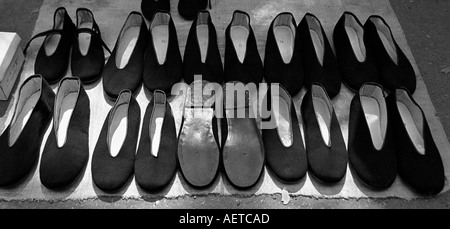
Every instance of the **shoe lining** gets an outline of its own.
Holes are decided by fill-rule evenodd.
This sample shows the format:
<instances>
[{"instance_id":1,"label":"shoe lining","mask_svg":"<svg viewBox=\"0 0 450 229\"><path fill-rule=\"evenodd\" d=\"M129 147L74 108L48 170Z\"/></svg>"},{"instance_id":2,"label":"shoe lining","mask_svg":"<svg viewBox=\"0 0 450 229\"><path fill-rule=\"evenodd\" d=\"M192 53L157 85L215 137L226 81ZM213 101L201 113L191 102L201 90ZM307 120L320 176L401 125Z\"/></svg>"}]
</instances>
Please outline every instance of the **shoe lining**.
<instances>
[{"instance_id":1,"label":"shoe lining","mask_svg":"<svg viewBox=\"0 0 450 229\"><path fill-rule=\"evenodd\" d=\"M45 52L47 56L52 56L55 52L58 46L61 39L61 34L56 34L52 35L48 35L44 41L44 46ZM53 29L60 30L62 30L64 25L65 13L66 12L64 9L60 9L55 13L54 25Z\"/></svg>"},{"instance_id":2,"label":"shoe lining","mask_svg":"<svg viewBox=\"0 0 450 229\"><path fill-rule=\"evenodd\" d=\"M166 96L164 92L160 91L155 91L154 96L154 106L149 126L149 134L151 141L151 152L154 157L158 157L158 156L160 145L162 134L162 128L166 110Z\"/></svg>"},{"instance_id":3,"label":"shoe lining","mask_svg":"<svg viewBox=\"0 0 450 229\"><path fill-rule=\"evenodd\" d=\"M77 13L77 18L79 19L77 27L82 28L93 29L94 21L93 16L89 11L85 10L79 10ZM91 36L93 36L89 33L86 33L82 32L84 33L79 33L78 36L79 48L82 55L85 56L87 55L91 42Z\"/></svg>"},{"instance_id":4,"label":"shoe lining","mask_svg":"<svg viewBox=\"0 0 450 229\"><path fill-rule=\"evenodd\" d=\"M310 16L306 16L313 45L316 53L317 59L318 59L320 64L323 66L324 52L324 47L325 47L324 43L324 39L321 28L320 23L315 17Z\"/></svg>"},{"instance_id":5,"label":"shoe lining","mask_svg":"<svg viewBox=\"0 0 450 229\"><path fill-rule=\"evenodd\" d=\"M363 110L369 129L373 144L376 150L380 150L383 146L387 128L387 114L386 105L383 94L382 89L373 85L366 85L361 88L360 95L361 102Z\"/></svg>"},{"instance_id":6,"label":"shoe lining","mask_svg":"<svg viewBox=\"0 0 450 229\"><path fill-rule=\"evenodd\" d=\"M29 80L22 88L20 92L16 107L14 116L11 122L10 134L9 139L10 146L14 145L21 133L29 119L38 101L41 94L41 83L38 78L34 78Z\"/></svg>"},{"instance_id":7,"label":"shoe lining","mask_svg":"<svg viewBox=\"0 0 450 229\"><path fill-rule=\"evenodd\" d=\"M363 62L365 60L366 54L366 50L363 39L363 33L364 33L363 29L357 22L354 17L350 15L346 15L345 18L345 28L353 50L355 55L359 62Z\"/></svg>"},{"instance_id":8,"label":"shoe lining","mask_svg":"<svg viewBox=\"0 0 450 229\"><path fill-rule=\"evenodd\" d=\"M274 106L276 101L272 100L272 106L274 117L276 121L277 131L281 141L284 147L290 147L293 142L292 122L291 115L291 99L288 95L284 90L280 88L278 96L271 96L278 101L278 105L278 109L275 109L277 106Z\"/></svg>"},{"instance_id":9,"label":"shoe lining","mask_svg":"<svg viewBox=\"0 0 450 229\"><path fill-rule=\"evenodd\" d=\"M377 18L371 18L370 20L375 24L377 31L378 34L382 42L384 47L391 59L395 64L398 64L398 59L396 47L393 40L390 30L387 26L381 19Z\"/></svg>"},{"instance_id":10,"label":"shoe lining","mask_svg":"<svg viewBox=\"0 0 450 229\"><path fill-rule=\"evenodd\" d=\"M127 92L125 93L121 93L117 101L109 118L108 129L108 134L107 132L108 139L107 139L110 155L115 158L119 153L122 148L126 138L128 130L128 115L129 105L131 98L131 93Z\"/></svg>"},{"instance_id":11,"label":"shoe lining","mask_svg":"<svg viewBox=\"0 0 450 229\"><path fill-rule=\"evenodd\" d=\"M286 64L290 63L294 52L295 36L295 26L292 22L292 16L288 14L282 14L276 18L273 27L273 31L278 48L284 63Z\"/></svg>"},{"instance_id":12,"label":"shoe lining","mask_svg":"<svg viewBox=\"0 0 450 229\"><path fill-rule=\"evenodd\" d=\"M200 12L198 16L197 23L197 27L196 27L198 43L200 50L201 58L201 62L204 63L206 62L206 58L208 49L209 41L209 33L208 22L209 14L204 12Z\"/></svg>"},{"instance_id":13,"label":"shoe lining","mask_svg":"<svg viewBox=\"0 0 450 229\"><path fill-rule=\"evenodd\" d=\"M397 99L396 104L402 120L405 127L410 138L418 153L425 156L425 145L423 135L423 126L424 118L421 111L419 107L413 103L405 91L399 89L396 91Z\"/></svg>"},{"instance_id":14,"label":"shoe lining","mask_svg":"<svg viewBox=\"0 0 450 229\"><path fill-rule=\"evenodd\" d=\"M119 41L118 50L116 54L116 64L117 68L122 69L127 65L130 59L136 45L140 32L141 24L144 23L141 16L137 14L131 14L127 20L122 30Z\"/></svg>"},{"instance_id":15,"label":"shoe lining","mask_svg":"<svg viewBox=\"0 0 450 229\"><path fill-rule=\"evenodd\" d=\"M230 36L234 46L237 55L240 62L243 63L245 58L247 47L247 42L250 31L249 23L250 21L248 15L242 13L236 12L233 17L233 21L231 25L230 32Z\"/></svg>"},{"instance_id":16,"label":"shoe lining","mask_svg":"<svg viewBox=\"0 0 450 229\"><path fill-rule=\"evenodd\" d=\"M160 12L159 12L155 14L155 15L150 27L153 40L153 43L157 58L158 62L160 65L164 64L167 55L169 39L169 29L170 15L166 13Z\"/></svg>"},{"instance_id":17,"label":"shoe lining","mask_svg":"<svg viewBox=\"0 0 450 229\"><path fill-rule=\"evenodd\" d=\"M54 120L55 136L56 134L57 146L60 148L65 144L68 130L71 119L72 114L77 102L80 89L80 82L75 79L66 79L62 81L62 82L58 90L58 93L56 98Z\"/></svg>"},{"instance_id":18,"label":"shoe lining","mask_svg":"<svg viewBox=\"0 0 450 229\"><path fill-rule=\"evenodd\" d=\"M319 129L323 140L325 145L331 148L331 139L330 134L331 128L332 106L324 90L320 86L314 85L311 87L312 93L312 97L314 110L317 121L319 125Z\"/></svg>"}]
</instances>

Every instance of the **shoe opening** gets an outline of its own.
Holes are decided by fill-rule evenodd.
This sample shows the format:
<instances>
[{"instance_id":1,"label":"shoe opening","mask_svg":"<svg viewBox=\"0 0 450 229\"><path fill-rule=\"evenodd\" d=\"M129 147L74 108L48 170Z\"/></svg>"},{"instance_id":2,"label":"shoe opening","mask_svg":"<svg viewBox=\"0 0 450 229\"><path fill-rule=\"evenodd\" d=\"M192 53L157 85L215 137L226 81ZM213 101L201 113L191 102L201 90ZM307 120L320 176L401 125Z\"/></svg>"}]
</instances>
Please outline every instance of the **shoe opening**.
<instances>
[{"instance_id":1,"label":"shoe opening","mask_svg":"<svg viewBox=\"0 0 450 229\"><path fill-rule=\"evenodd\" d=\"M140 30L142 23L145 23L141 15L136 13L131 13L128 17L121 31L118 42L119 42L118 48L116 54L116 66L118 69L122 69L126 67L137 43L140 34Z\"/></svg>"},{"instance_id":2,"label":"shoe opening","mask_svg":"<svg viewBox=\"0 0 450 229\"><path fill-rule=\"evenodd\" d=\"M331 147L331 121L333 108L330 100L326 92L322 86L317 85L313 84L311 87L312 101L315 114L324 143L329 147Z\"/></svg>"},{"instance_id":3,"label":"shoe opening","mask_svg":"<svg viewBox=\"0 0 450 229\"><path fill-rule=\"evenodd\" d=\"M165 12L157 12L154 16L153 20L150 26L150 29L153 40L154 50L155 50L158 62L160 65L164 64L164 63L166 59L169 42L169 25L171 18L170 14L169 14Z\"/></svg>"},{"instance_id":4,"label":"shoe opening","mask_svg":"<svg viewBox=\"0 0 450 229\"><path fill-rule=\"evenodd\" d=\"M128 125L128 115L129 105L131 100L132 94L130 91L126 90L121 92L118 97L114 106L108 118L108 123L107 142L109 149L110 155L115 158L119 153L122 148L127 135Z\"/></svg>"},{"instance_id":5,"label":"shoe opening","mask_svg":"<svg viewBox=\"0 0 450 229\"><path fill-rule=\"evenodd\" d=\"M370 133L372 140L374 146L376 150L381 150L382 146L383 147L387 129L387 123L388 121L386 104L383 91L381 87L373 84L366 84L361 87L359 93L362 106L363 110Z\"/></svg>"},{"instance_id":6,"label":"shoe opening","mask_svg":"<svg viewBox=\"0 0 450 229\"><path fill-rule=\"evenodd\" d=\"M305 15L309 29L310 34L317 58L320 64L323 66L323 62L324 56L325 47L324 36L322 32L322 28L319 20L315 17L311 15Z\"/></svg>"},{"instance_id":7,"label":"shoe opening","mask_svg":"<svg viewBox=\"0 0 450 229\"><path fill-rule=\"evenodd\" d=\"M284 13L277 16L274 21L273 27L273 31L278 48L284 63L286 64L290 63L294 52L295 36L296 26L292 15L288 13Z\"/></svg>"},{"instance_id":8,"label":"shoe opening","mask_svg":"<svg viewBox=\"0 0 450 229\"><path fill-rule=\"evenodd\" d=\"M353 15L349 14L345 14L345 29L355 55L359 62L363 62L365 60L366 56L366 47L365 47L363 38L364 32L362 27L358 22Z\"/></svg>"},{"instance_id":9,"label":"shoe opening","mask_svg":"<svg viewBox=\"0 0 450 229\"><path fill-rule=\"evenodd\" d=\"M198 13L196 29L199 48L200 48L201 60L202 63L205 63L206 61L207 54L209 42L209 30L208 25L210 14L206 11L202 11Z\"/></svg>"},{"instance_id":10,"label":"shoe opening","mask_svg":"<svg viewBox=\"0 0 450 229\"><path fill-rule=\"evenodd\" d=\"M89 10L85 9L81 9L77 11L77 28L85 28L93 30L94 20L92 13ZM89 33L79 33L78 35L78 39L79 47L80 51L83 56L87 55L91 42L91 36L93 36Z\"/></svg>"},{"instance_id":11,"label":"shoe opening","mask_svg":"<svg viewBox=\"0 0 450 229\"><path fill-rule=\"evenodd\" d=\"M232 41L238 58L241 63L243 63L245 58L247 47L247 42L250 31L250 20L249 15L239 11L235 11L233 15L233 17L230 30L230 36Z\"/></svg>"}]
</instances>

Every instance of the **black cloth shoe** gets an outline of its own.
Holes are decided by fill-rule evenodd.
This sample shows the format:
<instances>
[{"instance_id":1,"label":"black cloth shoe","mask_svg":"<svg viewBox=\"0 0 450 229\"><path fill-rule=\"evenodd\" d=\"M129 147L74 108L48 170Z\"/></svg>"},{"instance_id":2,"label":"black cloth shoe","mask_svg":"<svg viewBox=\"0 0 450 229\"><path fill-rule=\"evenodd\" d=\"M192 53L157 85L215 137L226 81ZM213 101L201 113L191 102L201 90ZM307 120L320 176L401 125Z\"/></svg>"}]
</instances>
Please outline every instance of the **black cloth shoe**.
<instances>
[{"instance_id":1,"label":"black cloth shoe","mask_svg":"<svg viewBox=\"0 0 450 229\"><path fill-rule=\"evenodd\" d=\"M186 94L186 98L184 106L183 121L178 140L178 159L183 176L190 185L200 189L208 186L213 183L218 173L220 161L220 151L216 141L213 130L214 120L214 104L209 103L214 95L210 96L205 95L198 98L194 97L202 92L193 92L198 87L195 85L200 83L202 90L208 82L204 81L195 81L190 86Z\"/></svg>"},{"instance_id":2,"label":"black cloth shoe","mask_svg":"<svg viewBox=\"0 0 450 229\"><path fill-rule=\"evenodd\" d=\"M328 39L319 19L314 14L307 13L303 18L298 27L298 35L300 38L301 49L303 60L303 69L305 77L305 84L309 89L313 83L318 83L322 85L330 98L334 98L340 91L342 80L338 62L334 54Z\"/></svg>"},{"instance_id":3,"label":"black cloth shoe","mask_svg":"<svg viewBox=\"0 0 450 229\"><path fill-rule=\"evenodd\" d=\"M134 167L136 183L141 187L146 190L154 192L159 191L168 185L175 175L177 168L177 139L175 123L171 108L164 91L156 90L145 112L139 145Z\"/></svg>"},{"instance_id":4,"label":"black cloth shoe","mask_svg":"<svg viewBox=\"0 0 450 229\"><path fill-rule=\"evenodd\" d=\"M423 111L413 98L411 94L405 88L398 88L389 95L387 100L392 116L392 121L396 142L397 161L398 171L401 178L417 192L423 195L435 195L442 191L445 184L445 175L443 163L437 147L434 141Z\"/></svg>"},{"instance_id":5,"label":"black cloth shoe","mask_svg":"<svg viewBox=\"0 0 450 229\"><path fill-rule=\"evenodd\" d=\"M245 12L237 10L233 14L233 18L226 30L226 41L224 67L224 82L238 81L247 84L251 82L254 83L262 83L264 71L260 55L259 54L255 37L250 22L250 16Z\"/></svg>"},{"instance_id":6,"label":"black cloth shoe","mask_svg":"<svg viewBox=\"0 0 450 229\"><path fill-rule=\"evenodd\" d=\"M241 95L235 96L234 101L232 96L235 92L228 90L226 85L224 93L225 117L223 120L225 124L221 126L226 130L222 136L222 160L223 166L226 176L232 185L239 189L247 189L253 187L258 181L262 173L264 166L265 156L263 140L256 119L256 111L250 99L250 95L249 91L245 91L245 101L238 100ZM239 81L238 83L227 83L227 85L232 84L236 85L240 84L244 87ZM228 96L226 91L230 93Z\"/></svg>"},{"instance_id":7,"label":"black cloth shoe","mask_svg":"<svg viewBox=\"0 0 450 229\"><path fill-rule=\"evenodd\" d=\"M142 13L147 20L151 21L156 11L160 10L164 10L165 11L170 12L170 0L142 0L141 3L141 9Z\"/></svg>"},{"instance_id":8,"label":"black cloth shoe","mask_svg":"<svg viewBox=\"0 0 450 229\"><path fill-rule=\"evenodd\" d=\"M302 54L300 48L300 44L295 20L292 14L287 12L284 12L279 14L272 22L269 29L267 37L265 52L266 53L264 61L265 78L268 83L278 83L283 86L287 90L289 94L294 96L301 90L303 83L303 79Z\"/></svg>"},{"instance_id":9,"label":"black cloth shoe","mask_svg":"<svg viewBox=\"0 0 450 229\"><path fill-rule=\"evenodd\" d=\"M64 77L67 71L70 57L70 53L74 39L75 30L76 28L69 15L64 7L59 7L54 14L54 22L53 29L37 34L27 43L24 49L25 54L31 42L38 37L46 37L40 48L37 55L34 68L35 74L39 74L43 76L49 84L54 84Z\"/></svg>"},{"instance_id":10,"label":"black cloth shoe","mask_svg":"<svg viewBox=\"0 0 450 229\"><path fill-rule=\"evenodd\" d=\"M147 42L150 36L144 19L140 13L136 12L131 12L123 26L119 35L113 51L105 66L102 74L104 91L110 98L115 99L121 91L127 89L134 94L141 84L144 65L144 58Z\"/></svg>"},{"instance_id":11,"label":"black cloth shoe","mask_svg":"<svg viewBox=\"0 0 450 229\"><path fill-rule=\"evenodd\" d=\"M395 142L391 127L391 122L389 112L387 108L382 87L375 83L365 83L356 94L352 100L350 109L349 126L348 151L350 164L362 182L374 189L385 189L391 186L397 175Z\"/></svg>"},{"instance_id":12,"label":"black cloth shoe","mask_svg":"<svg viewBox=\"0 0 450 229\"><path fill-rule=\"evenodd\" d=\"M270 113L270 117L262 119L265 122L270 122L273 126L262 129L262 137L263 139L267 165L276 176L279 179L283 182L288 183L299 181L306 175L307 167L308 167L306 153L303 143L299 125L296 111L291 97L283 87L272 84L271 88L278 88L278 92L274 95L269 87L267 94L267 102ZM280 121L277 121L273 104L277 101L278 111L275 112L279 114ZM287 139L288 143L285 142Z\"/></svg>"},{"instance_id":13,"label":"black cloth shoe","mask_svg":"<svg viewBox=\"0 0 450 229\"><path fill-rule=\"evenodd\" d=\"M45 80L39 75L33 75L24 81L19 90L19 95L16 103L13 117L11 122L0 136L0 187L9 186L15 184L24 178L30 171L38 159L41 142L51 118L53 110L54 100L55 96L52 90Z\"/></svg>"},{"instance_id":14,"label":"black cloth shoe","mask_svg":"<svg viewBox=\"0 0 450 229\"><path fill-rule=\"evenodd\" d=\"M182 16L184 19L189 20L194 20L197 14L200 10L205 10L208 4L208 0L179 0L178 5L178 11L181 17Z\"/></svg>"},{"instance_id":15,"label":"black cloth shoe","mask_svg":"<svg viewBox=\"0 0 450 229\"><path fill-rule=\"evenodd\" d=\"M180 52L176 29L171 17L170 13L162 11L157 11L150 25L150 32L145 57L143 74L144 86L152 92L155 90L162 90L169 94L173 85L181 81L183 68L182 58Z\"/></svg>"},{"instance_id":16,"label":"black cloth shoe","mask_svg":"<svg viewBox=\"0 0 450 229\"><path fill-rule=\"evenodd\" d=\"M203 80L222 84L223 80L223 69L222 62L218 46L216 30L212 22L210 15L208 11L200 11L197 17L194 21L190 29L186 45L183 62L184 68L184 79L187 84L191 84L194 80L195 75L201 75Z\"/></svg>"},{"instance_id":17,"label":"black cloth shoe","mask_svg":"<svg viewBox=\"0 0 450 229\"><path fill-rule=\"evenodd\" d=\"M371 50L378 71L380 83L388 90L391 91L398 87L403 87L408 89L410 93L414 93L416 86L416 76L413 68L410 62L398 45L393 36L390 27L383 18L377 15L372 15L367 20L364 26L364 30L365 34L367 47Z\"/></svg>"},{"instance_id":18,"label":"black cloth shoe","mask_svg":"<svg viewBox=\"0 0 450 229\"><path fill-rule=\"evenodd\" d=\"M136 152L140 123L140 109L139 105L129 90L125 90L120 93L114 106L108 114L101 131L93 154L91 167L92 171L92 178L97 187L105 191L114 191L123 187L132 175L134 170L134 161Z\"/></svg>"},{"instance_id":19,"label":"black cloth shoe","mask_svg":"<svg viewBox=\"0 0 450 229\"><path fill-rule=\"evenodd\" d=\"M349 89L355 92L359 90L362 85L367 82L379 82L378 73L372 55L371 50L367 48L366 41L367 34L364 33L364 30L362 25L358 18L351 12L344 12L334 28L333 39L337 58L341 72L343 81Z\"/></svg>"},{"instance_id":20,"label":"black cloth shoe","mask_svg":"<svg viewBox=\"0 0 450 229\"><path fill-rule=\"evenodd\" d=\"M308 159L308 163L310 171L319 181L326 183L335 183L340 181L346 174L348 157L346 147L338 120L334 109L330 99L327 94L325 87L319 84L313 83L310 90L306 94L303 99L302 106L302 116L304 120L306 149Z\"/></svg>"},{"instance_id":21,"label":"black cloth shoe","mask_svg":"<svg viewBox=\"0 0 450 229\"><path fill-rule=\"evenodd\" d=\"M58 90L55 101L53 119L53 127L48 138L41 157L40 172L40 179L42 184L50 189L57 189L64 188L74 182L86 166L89 156L89 147L88 143L89 139L90 105L89 99L85 91L79 78L73 77L66 77L60 81Z\"/></svg>"},{"instance_id":22,"label":"black cloth shoe","mask_svg":"<svg viewBox=\"0 0 450 229\"><path fill-rule=\"evenodd\" d=\"M99 79L101 75L105 61L103 47L110 53L112 53L102 39L99 27L94 18L93 14L89 9L83 8L78 8L76 13L77 17L77 29L75 33L75 40L73 44L71 62L71 67L72 75L77 76L85 84L93 83Z\"/></svg>"}]
</instances>

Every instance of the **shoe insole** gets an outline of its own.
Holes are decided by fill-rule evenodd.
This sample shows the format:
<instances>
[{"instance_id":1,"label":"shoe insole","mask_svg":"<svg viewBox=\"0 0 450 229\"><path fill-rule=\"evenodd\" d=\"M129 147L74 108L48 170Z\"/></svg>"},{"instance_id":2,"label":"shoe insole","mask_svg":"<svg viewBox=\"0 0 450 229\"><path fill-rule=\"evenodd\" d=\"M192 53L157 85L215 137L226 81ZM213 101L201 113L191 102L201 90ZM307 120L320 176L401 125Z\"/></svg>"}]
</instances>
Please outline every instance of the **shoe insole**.
<instances>
[{"instance_id":1,"label":"shoe insole","mask_svg":"<svg viewBox=\"0 0 450 229\"><path fill-rule=\"evenodd\" d=\"M310 28L310 33L313 44L319 63L323 66L324 52L324 46L322 36L319 35L315 30L311 29Z\"/></svg>"},{"instance_id":2,"label":"shoe insole","mask_svg":"<svg viewBox=\"0 0 450 229\"><path fill-rule=\"evenodd\" d=\"M78 36L79 47L80 51L83 56L87 55L91 42L91 36L93 36L89 33L79 33ZM93 23L91 22L82 22L81 24L80 22L79 28L85 28L92 29L93 27Z\"/></svg>"},{"instance_id":3,"label":"shoe insole","mask_svg":"<svg viewBox=\"0 0 450 229\"><path fill-rule=\"evenodd\" d=\"M397 106L402 119L408 134L413 144L417 150L421 155L425 155L425 145L421 129L422 128L417 125L420 124L415 122L410 110L408 108L404 103L397 101Z\"/></svg>"},{"instance_id":4,"label":"shoe insole","mask_svg":"<svg viewBox=\"0 0 450 229\"><path fill-rule=\"evenodd\" d=\"M40 90L38 90L33 92L31 91L27 93L31 93L30 95L26 96L24 100L20 101L18 101L18 107L16 116L12 122L10 130L10 146L14 145L14 144L20 135L25 126L29 119L35 106L39 99L40 95ZM30 90L32 90L31 87Z\"/></svg>"},{"instance_id":5,"label":"shoe insole","mask_svg":"<svg viewBox=\"0 0 450 229\"><path fill-rule=\"evenodd\" d=\"M243 63L243 62L245 58L247 46L247 40L249 35L249 31L247 27L238 25L234 26L232 26L230 30L230 36L232 40L237 56L240 62Z\"/></svg>"},{"instance_id":6,"label":"shoe insole","mask_svg":"<svg viewBox=\"0 0 450 229\"><path fill-rule=\"evenodd\" d=\"M380 106L377 100L374 98L366 96L361 96L361 101L365 116L369 129L373 144L376 149L379 150L382 148L384 140L383 132L382 134L381 117L381 111Z\"/></svg>"},{"instance_id":7,"label":"shoe insole","mask_svg":"<svg viewBox=\"0 0 450 229\"><path fill-rule=\"evenodd\" d=\"M166 114L166 96L164 93L159 91L155 91L153 99L153 110L151 116L151 118L149 124L149 134L151 142L151 153L154 157L158 157L159 150L161 139L162 126L163 126L165 114Z\"/></svg>"},{"instance_id":8,"label":"shoe insole","mask_svg":"<svg viewBox=\"0 0 450 229\"><path fill-rule=\"evenodd\" d=\"M319 125L319 129L321 133L323 141L329 148L331 145L330 133L331 119L331 112L327 103L323 98L317 97L313 97L313 104L316 117L317 121Z\"/></svg>"},{"instance_id":9,"label":"shoe insole","mask_svg":"<svg viewBox=\"0 0 450 229\"><path fill-rule=\"evenodd\" d=\"M294 49L294 33L291 28L291 27L284 25L274 26L273 30L276 42L278 46L278 48L284 63L286 64L290 63L291 60L293 55Z\"/></svg>"},{"instance_id":10,"label":"shoe insole","mask_svg":"<svg viewBox=\"0 0 450 229\"><path fill-rule=\"evenodd\" d=\"M209 41L209 32L208 25L204 24L200 25L197 25L197 35L198 43L200 50L201 58L201 62L204 63L206 62L206 58L208 49Z\"/></svg>"},{"instance_id":11,"label":"shoe insole","mask_svg":"<svg viewBox=\"0 0 450 229\"><path fill-rule=\"evenodd\" d=\"M274 109L273 113L274 112L275 119L277 124L277 128L278 134L280 137L283 146L288 147L292 145L292 141L293 137L291 122L290 111L289 106L286 100L280 97L278 107L279 105L278 109ZM273 108L277 107L273 106Z\"/></svg>"},{"instance_id":12,"label":"shoe insole","mask_svg":"<svg viewBox=\"0 0 450 229\"><path fill-rule=\"evenodd\" d=\"M158 62L160 65L164 64L167 55L169 38L169 32L168 25L157 25L152 28L152 33L153 43L155 50Z\"/></svg>"},{"instance_id":13,"label":"shoe insole","mask_svg":"<svg viewBox=\"0 0 450 229\"><path fill-rule=\"evenodd\" d=\"M364 44L362 39L362 35L358 35L358 32L353 27L349 26L345 26L346 31L351 44L353 50L355 55L359 62L363 62L365 59L366 52Z\"/></svg>"},{"instance_id":14,"label":"shoe insole","mask_svg":"<svg viewBox=\"0 0 450 229\"><path fill-rule=\"evenodd\" d=\"M61 35L60 34L56 34L47 36L44 42L44 47L46 55L49 56L53 55L57 48L59 44L61 37ZM62 11L58 13L57 14L54 28L52 29L62 30L64 25L64 15Z\"/></svg>"},{"instance_id":15,"label":"shoe insole","mask_svg":"<svg viewBox=\"0 0 450 229\"><path fill-rule=\"evenodd\" d=\"M110 124L108 135L108 139L110 151L110 153L112 157L116 157L119 153L126 138L127 134L128 112L129 103L123 103L116 108L114 112L113 117Z\"/></svg>"},{"instance_id":16,"label":"shoe insole","mask_svg":"<svg viewBox=\"0 0 450 229\"><path fill-rule=\"evenodd\" d=\"M56 124L60 126L58 126L56 134L57 134L57 143L58 147L62 147L65 144L69 125L72 114L75 107L78 96L78 92L71 92L64 96L64 97L62 102L61 102L59 114L59 122Z\"/></svg>"},{"instance_id":17,"label":"shoe insole","mask_svg":"<svg viewBox=\"0 0 450 229\"><path fill-rule=\"evenodd\" d=\"M140 31L140 27L129 27L124 31L120 40L120 41L116 55L116 65L119 69L123 69L127 65L136 45L139 35Z\"/></svg>"}]
</instances>

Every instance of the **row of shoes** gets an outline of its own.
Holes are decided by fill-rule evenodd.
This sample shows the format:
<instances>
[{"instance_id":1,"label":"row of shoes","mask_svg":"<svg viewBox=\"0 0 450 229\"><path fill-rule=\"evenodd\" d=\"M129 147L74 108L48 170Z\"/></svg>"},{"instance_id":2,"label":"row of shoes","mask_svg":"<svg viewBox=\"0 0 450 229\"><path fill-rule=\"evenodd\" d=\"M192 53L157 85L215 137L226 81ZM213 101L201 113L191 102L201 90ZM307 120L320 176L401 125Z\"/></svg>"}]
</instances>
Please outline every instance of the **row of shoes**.
<instances>
[{"instance_id":1,"label":"row of shoes","mask_svg":"<svg viewBox=\"0 0 450 229\"><path fill-rule=\"evenodd\" d=\"M216 118L212 96L202 96L200 106L194 92L197 84L202 84L202 89L208 85L207 81L195 81L188 88L184 105L182 126L178 138L173 114L164 92L160 90L155 91L143 118L141 136L138 144L138 131L141 125L140 108L130 90L122 90L106 118L92 156L92 178L97 187L106 191L115 191L124 186L134 173L138 186L150 191L159 191L171 182L178 168L187 182L195 188L205 188L214 182L221 168L231 184L239 189L246 189L255 185L260 178L265 164L280 181L287 183L297 182L305 177L307 170L319 181L330 184L340 182L346 174L348 163L363 183L374 189L385 189L392 185L398 174L408 184L421 195L439 194L445 183L443 163L422 110L407 89L398 88L386 98L382 86L375 83L366 83L358 91L351 102L349 125L348 153L333 105L324 87L316 82L302 99L301 110L305 131L305 144L301 133L297 113L289 92L281 86L277 94L268 89L265 98L271 114L262 121L277 122L276 128L264 128L260 131L257 119L250 115L253 105L248 96L243 105L236 99L230 102L223 96L225 117ZM51 189L60 189L72 184L81 174L89 159L89 137L90 101L79 78L67 77L61 80L56 96L41 75L33 75L22 84L12 120L0 138L0 187L16 184L28 174L39 157L40 144L48 124L53 116L53 126L42 153L39 172L42 184ZM237 117L238 112L245 113L246 117ZM275 102L280 108L274 109Z\"/></svg>"},{"instance_id":2,"label":"row of shoes","mask_svg":"<svg viewBox=\"0 0 450 229\"><path fill-rule=\"evenodd\" d=\"M250 23L250 16L242 11L235 11L231 22L226 29L225 62L223 67L217 41L217 33L208 11L199 11L192 25L188 36L183 60L180 53L176 29L169 12L163 11L155 11L149 30L140 12L130 13L119 35L112 53L104 67L103 47L106 47L100 36L100 32L91 11L84 9L77 10L77 26L76 30L65 8L58 8L55 13L55 28L34 37L47 36L37 55L35 66L35 73L40 74L51 84L59 81L65 74L69 60L69 54L72 46L72 75L79 77L84 84L90 83L102 78L104 91L110 98L115 99L122 90L127 89L134 93L140 86L142 82L149 91L161 90L169 93L173 86L183 80L188 84L192 83L195 75L201 75L203 80L219 83L237 81L244 83L261 83L264 77L268 83L279 83L294 97L304 85L308 89L314 82L322 84L331 98L339 94L342 82L355 93L364 83L373 82L381 84L387 91L392 91L399 87L405 87L413 94L416 88L416 77L411 64L396 42L389 26L381 16L370 16L363 26L355 15L345 11L334 28L333 39L336 52L336 57L318 18L308 12L297 26L293 15L287 12L281 13L271 23L266 42L264 66L258 51L257 42Z\"/></svg>"}]
</instances>

